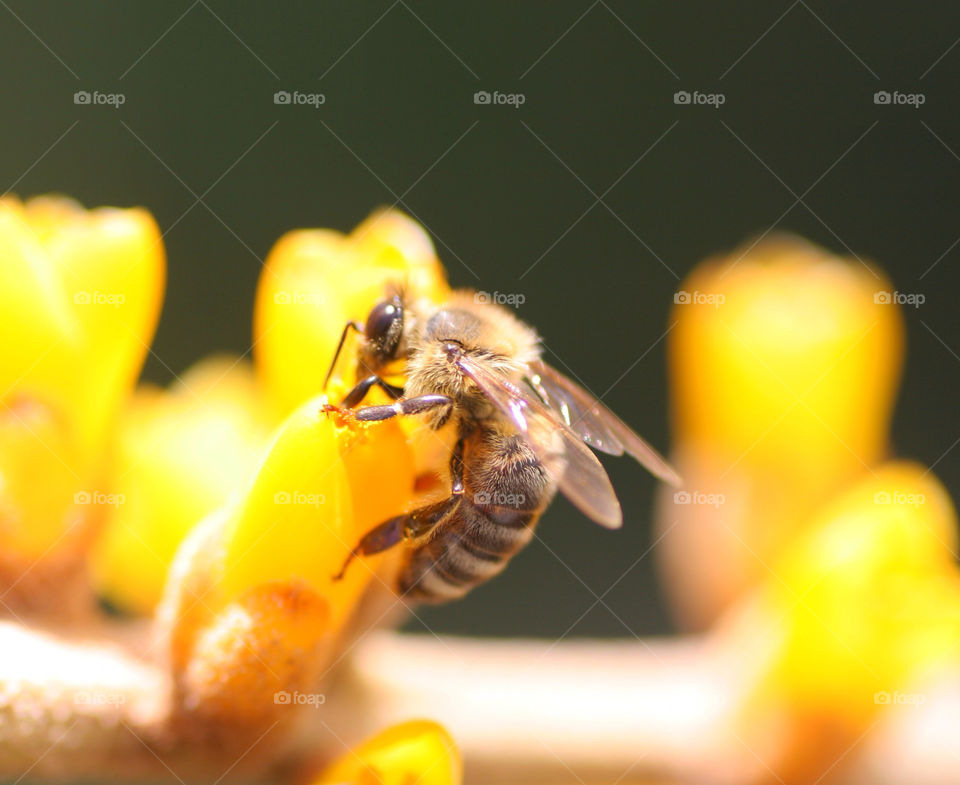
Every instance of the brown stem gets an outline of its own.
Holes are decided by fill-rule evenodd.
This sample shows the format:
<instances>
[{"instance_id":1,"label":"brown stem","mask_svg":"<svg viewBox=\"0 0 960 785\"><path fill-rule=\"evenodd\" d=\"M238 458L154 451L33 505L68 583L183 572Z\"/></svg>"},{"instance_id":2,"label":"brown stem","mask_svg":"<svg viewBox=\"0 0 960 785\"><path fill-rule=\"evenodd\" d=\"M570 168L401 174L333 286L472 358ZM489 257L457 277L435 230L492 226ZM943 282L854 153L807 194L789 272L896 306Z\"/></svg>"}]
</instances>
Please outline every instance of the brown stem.
<instances>
[{"instance_id":1,"label":"brown stem","mask_svg":"<svg viewBox=\"0 0 960 785\"><path fill-rule=\"evenodd\" d=\"M769 769L747 747L735 721L750 674L710 638L634 641L489 641L377 632L365 635L321 703L301 709L302 727L282 748L283 726L261 728L255 741L241 751L218 744L214 735L185 733L171 719L170 685L164 671L120 644L69 640L0 621L0 779L94 780L230 780L273 781L277 772L315 768L388 724L413 717L434 718L448 727L464 753L469 782L528 782L629 781L651 776L710 783L771 781ZM931 686L924 706L894 707L844 761L844 782L895 783L883 773L909 771L916 781L946 784L958 744L958 726L938 723L934 714L960 702L955 676L952 691ZM926 721L938 733L918 738L915 728Z\"/></svg>"}]
</instances>

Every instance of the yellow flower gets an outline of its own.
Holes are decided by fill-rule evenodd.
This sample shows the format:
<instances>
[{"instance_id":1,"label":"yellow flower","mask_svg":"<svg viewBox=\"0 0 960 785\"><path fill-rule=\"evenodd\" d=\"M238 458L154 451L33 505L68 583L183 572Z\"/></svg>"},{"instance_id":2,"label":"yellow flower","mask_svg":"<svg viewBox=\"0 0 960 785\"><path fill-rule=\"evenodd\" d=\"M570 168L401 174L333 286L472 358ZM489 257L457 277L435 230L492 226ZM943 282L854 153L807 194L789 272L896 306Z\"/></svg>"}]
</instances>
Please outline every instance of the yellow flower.
<instances>
[{"instance_id":1,"label":"yellow flower","mask_svg":"<svg viewBox=\"0 0 960 785\"><path fill-rule=\"evenodd\" d=\"M141 209L101 208L89 211L63 197L39 197L23 203L14 197L0 198L0 306L8 336L0 349L0 533L0 583L14 587L28 605L40 599L32 587L72 569L104 509L102 473L105 465L107 435L122 404L131 391L153 335L162 300L165 263L160 233L150 214ZM65 594L72 594L72 584L63 579Z\"/></svg>"},{"instance_id":2,"label":"yellow flower","mask_svg":"<svg viewBox=\"0 0 960 785\"><path fill-rule=\"evenodd\" d=\"M181 706L190 719L260 729L290 709L271 700L275 692L302 689L319 679L350 631L362 598L372 590L392 598L392 575L404 553L403 548L353 562L340 580L335 578L364 533L413 505L419 460L409 424L393 421L363 423L323 410L328 399L320 390L347 318L359 320L384 296L388 282L406 286L411 296L441 297L446 289L442 269L423 230L401 214L389 211L376 214L346 237L327 230L307 230L286 234L271 253L259 287L255 323L257 380L279 425L263 452L250 480L191 533L178 552L168 580L161 616L170 634L170 651ZM352 383L355 344L350 344L329 388L330 400L337 401ZM431 436L432 451L444 444Z\"/></svg>"},{"instance_id":3,"label":"yellow flower","mask_svg":"<svg viewBox=\"0 0 960 785\"><path fill-rule=\"evenodd\" d=\"M767 567L820 505L887 455L891 412L902 362L903 329L900 311L877 294L892 290L885 276L857 260L839 258L795 238L775 238L699 265L681 286L673 309L669 351L673 411L674 457L689 496L666 499L660 510L661 528L670 530L660 548L680 614L690 625L703 627L740 593L766 576Z\"/></svg>"},{"instance_id":4,"label":"yellow flower","mask_svg":"<svg viewBox=\"0 0 960 785\"><path fill-rule=\"evenodd\" d=\"M336 645L368 585L379 585L378 571L400 551L356 561L341 580L334 579L352 549L371 527L408 506L415 490L409 448L397 423L362 424L323 413L323 396L307 401L280 426L244 491L197 527L180 548L171 570L160 616L170 638L170 655L182 709L188 714L227 728L260 729L290 709L274 700L276 692L302 690L315 683L336 653Z\"/></svg>"},{"instance_id":5,"label":"yellow flower","mask_svg":"<svg viewBox=\"0 0 960 785\"><path fill-rule=\"evenodd\" d=\"M454 741L443 727L436 723L423 720L413 720L389 728L348 752L312 781L310 785L408 785L413 782L422 785L459 785L462 781L462 766L459 753Z\"/></svg>"}]
</instances>

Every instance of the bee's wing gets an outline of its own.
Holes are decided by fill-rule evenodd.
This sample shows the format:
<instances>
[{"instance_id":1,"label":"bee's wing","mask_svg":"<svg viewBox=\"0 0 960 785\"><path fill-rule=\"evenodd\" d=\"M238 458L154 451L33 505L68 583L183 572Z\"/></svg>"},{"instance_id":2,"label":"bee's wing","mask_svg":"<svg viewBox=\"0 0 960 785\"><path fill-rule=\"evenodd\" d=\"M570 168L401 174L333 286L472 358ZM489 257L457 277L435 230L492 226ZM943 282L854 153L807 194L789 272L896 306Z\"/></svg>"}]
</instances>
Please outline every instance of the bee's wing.
<instances>
[{"instance_id":1,"label":"bee's wing","mask_svg":"<svg viewBox=\"0 0 960 785\"><path fill-rule=\"evenodd\" d=\"M567 389L554 383L545 373L531 366L531 372L524 380L544 403L559 416L568 427L576 433L582 440L595 449L613 455L623 455L624 447L601 417L595 415L589 408L585 409L583 403Z\"/></svg>"},{"instance_id":2,"label":"bee's wing","mask_svg":"<svg viewBox=\"0 0 960 785\"><path fill-rule=\"evenodd\" d=\"M530 364L531 375L528 380L533 388L552 409L557 410L564 422L587 443L599 450L620 456L624 451L644 466L658 478L675 486L681 485L681 478L663 457L610 410L574 381L543 361L537 361Z\"/></svg>"},{"instance_id":3,"label":"bee's wing","mask_svg":"<svg viewBox=\"0 0 960 785\"><path fill-rule=\"evenodd\" d=\"M553 412L538 401L532 391L528 394L499 374L465 356L456 361L460 370L478 386L526 439L549 475L564 495L588 517L607 528L619 528L622 524L622 512L614 490L602 465L577 434L571 431Z\"/></svg>"}]
</instances>

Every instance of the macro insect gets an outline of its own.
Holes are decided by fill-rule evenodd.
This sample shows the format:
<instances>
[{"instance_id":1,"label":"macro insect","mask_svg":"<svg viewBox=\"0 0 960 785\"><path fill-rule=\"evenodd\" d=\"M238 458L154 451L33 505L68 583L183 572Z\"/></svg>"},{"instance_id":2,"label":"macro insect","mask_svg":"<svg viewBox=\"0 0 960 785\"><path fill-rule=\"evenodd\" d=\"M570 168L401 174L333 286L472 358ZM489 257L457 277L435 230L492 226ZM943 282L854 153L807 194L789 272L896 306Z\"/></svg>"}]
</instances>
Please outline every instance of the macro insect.
<instances>
[{"instance_id":1,"label":"macro insect","mask_svg":"<svg viewBox=\"0 0 960 785\"><path fill-rule=\"evenodd\" d=\"M457 438L449 462L450 488L447 497L385 521L367 533L349 555L337 579L355 557L374 554L406 542L411 550L399 573L398 592L411 601L442 602L457 598L500 572L511 557L532 539L535 525L558 489L589 518L606 527L617 528L623 523L620 505L606 472L589 447L613 455L629 454L661 480L678 485L679 478L669 464L647 443L587 391L542 360L538 334L501 305L484 302L469 290L456 291L442 306L409 299L401 289L390 286L386 298L373 307L364 324L347 322L327 377L328 382L351 329L361 334L357 355L357 383L337 406L326 407L364 421L379 421L399 416L422 415L433 430L452 422ZM374 385L386 392L393 404L359 406ZM386 370L403 361L405 384L401 387L385 381Z\"/></svg>"}]
</instances>

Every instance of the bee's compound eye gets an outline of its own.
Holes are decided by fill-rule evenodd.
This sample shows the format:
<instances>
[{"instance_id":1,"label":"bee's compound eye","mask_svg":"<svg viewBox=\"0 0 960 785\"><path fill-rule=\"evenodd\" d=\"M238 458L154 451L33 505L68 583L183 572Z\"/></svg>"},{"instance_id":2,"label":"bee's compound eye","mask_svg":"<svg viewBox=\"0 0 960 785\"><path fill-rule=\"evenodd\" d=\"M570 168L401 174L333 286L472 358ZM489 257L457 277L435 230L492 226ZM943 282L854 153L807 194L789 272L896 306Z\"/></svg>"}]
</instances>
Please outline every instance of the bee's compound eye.
<instances>
[{"instance_id":1,"label":"bee's compound eye","mask_svg":"<svg viewBox=\"0 0 960 785\"><path fill-rule=\"evenodd\" d=\"M399 342L403 319L403 310L399 297L379 303L370 313L365 324L364 333L366 339L375 345L381 351L388 354L394 350Z\"/></svg>"}]
</instances>

